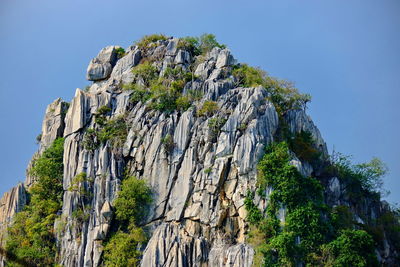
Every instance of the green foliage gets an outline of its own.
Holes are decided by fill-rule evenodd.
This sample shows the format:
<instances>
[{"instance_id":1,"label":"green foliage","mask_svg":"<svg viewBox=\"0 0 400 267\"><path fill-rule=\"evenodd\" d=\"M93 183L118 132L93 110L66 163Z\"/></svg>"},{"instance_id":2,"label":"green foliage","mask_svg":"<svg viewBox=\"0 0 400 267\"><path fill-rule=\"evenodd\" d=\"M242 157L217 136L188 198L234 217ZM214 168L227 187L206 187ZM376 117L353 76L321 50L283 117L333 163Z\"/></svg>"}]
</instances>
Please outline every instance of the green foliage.
<instances>
[{"instance_id":1,"label":"green foliage","mask_svg":"<svg viewBox=\"0 0 400 267\"><path fill-rule=\"evenodd\" d=\"M226 121L226 119L225 118L217 117L215 118L210 118L208 122L208 126L211 131L213 138L219 137L218 136L221 131L221 128L225 125Z\"/></svg>"},{"instance_id":2,"label":"green foliage","mask_svg":"<svg viewBox=\"0 0 400 267\"><path fill-rule=\"evenodd\" d=\"M72 215L72 217L78 224L82 224L87 221L88 221L90 217L90 213L86 211L85 211L83 207L79 207L73 211L71 215Z\"/></svg>"},{"instance_id":3,"label":"green foliage","mask_svg":"<svg viewBox=\"0 0 400 267\"><path fill-rule=\"evenodd\" d=\"M178 49L182 49L187 51L191 53L192 56L204 55L209 52L215 47L224 48L226 48L226 46L222 44L219 43L216 39L215 35L206 33L198 37L188 37L180 38L178 42Z\"/></svg>"},{"instance_id":4,"label":"green foliage","mask_svg":"<svg viewBox=\"0 0 400 267\"><path fill-rule=\"evenodd\" d=\"M248 125L246 123L242 123L236 128L240 131L243 132L247 129Z\"/></svg>"},{"instance_id":5,"label":"green foliage","mask_svg":"<svg viewBox=\"0 0 400 267\"><path fill-rule=\"evenodd\" d=\"M57 201L61 201L62 197L62 189L63 167L64 138L57 138L50 147L43 152L42 156L34 161L33 166L30 173L38 182L31 187L32 193L32 198L36 197L40 199L51 199Z\"/></svg>"},{"instance_id":6,"label":"green foliage","mask_svg":"<svg viewBox=\"0 0 400 267\"><path fill-rule=\"evenodd\" d=\"M252 67L246 64L240 64L239 66L235 66L232 73L237 80L236 84L237 86L250 87L263 86L265 82L267 76L266 72L262 70L259 68Z\"/></svg>"},{"instance_id":7,"label":"green foliage","mask_svg":"<svg viewBox=\"0 0 400 267\"><path fill-rule=\"evenodd\" d=\"M179 39L177 48L180 49L185 50L191 53L192 56L200 55L201 53L201 51L199 47L199 38L195 37L184 37Z\"/></svg>"},{"instance_id":8,"label":"green foliage","mask_svg":"<svg viewBox=\"0 0 400 267\"><path fill-rule=\"evenodd\" d=\"M314 201L318 202L322 201L322 186L315 178L309 177L304 177L297 171L296 167L290 164L290 156L288 146L285 142L282 142L277 144L273 144L268 148L266 153L259 163L258 168L261 174L258 176L257 181L260 188L264 188L269 185L275 189L271 196L271 199L276 202L284 203L289 209L294 209L300 203L307 203L309 198Z\"/></svg>"},{"instance_id":9,"label":"green foliage","mask_svg":"<svg viewBox=\"0 0 400 267\"><path fill-rule=\"evenodd\" d=\"M355 266L359 267L370 266L379 266L375 254L374 243L370 235L366 232L362 230L343 230L338 238L328 244L327 244L326 248L328 252L328 258L326 264L331 264L331 266L346 267Z\"/></svg>"},{"instance_id":10,"label":"green foliage","mask_svg":"<svg viewBox=\"0 0 400 267\"><path fill-rule=\"evenodd\" d=\"M151 189L149 188L144 180L137 179L136 177L131 176L124 180L122 183L121 191L119 192L114 204L116 211L116 219L122 223L135 224L139 223L146 217L148 210L148 205L152 202Z\"/></svg>"},{"instance_id":11,"label":"green foliage","mask_svg":"<svg viewBox=\"0 0 400 267\"><path fill-rule=\"evenodd\" d=\"M68 189L68 191L72 192L76 192L80 194L81 198L83 198L83 200L91 198L92 196L91 192L88 191L85 186L90 180L87 176L85 172L84 172L77 174L72 180L70 185Z\"/></svg>"},{"instance_id":12,"label":"green foliage","mask_svg":"<svg viewBox=\"0 0 400 267\"><path fill-rule=\"evenodd\" d=\"M390 243L394 246L397 251L400 251L400 214L399 210L394 210L390 211L386 211L379 217L377 221L377 226L378 224L379 228L383 229L386 234L386 236Z\"/></svg>"},{"instance_id":13,"label":"green foliage","mask_svg":"<svg viewBox=\"0 0 400 267\"><path fill-rule=\"evenodd\" d=\"M110 111L111 113L111 108L106 105L100 107L99 108L96 113L96 115L107 115Z\"/></svg>"},{"instance_id":14,"label":"green foliage","mask_svg":"<svg viewBox=\"0 0 400 267\"><path fill-rule=\"evenodd\" d=\"M191 104L191 101L189 97L187 96L181 96L176 99L176 108L181 111L185 111L190 108Z\"/></svg>"},{"instance_id":15,"label":"green foliage","mask_svg":"<svg viewBox=\"0 0 400 267\"><path fill-rule=\"evenodd\" d=\"M162 77L158 77L157 69L148 63L144 63L134 68L133 72L137 78L141 79L143 86L137 83L123 86L124 89L133 91L130 97L130 101L135 104L139 102L144 103L148 101L150 102L148 106L151 109L169 113L177 110L184 111L188 109L193 101L190 97L181 95L187 81L191 79L190 73L184 71L181 67L171 68L166 68L166 69Z\"/></svg>"},{"instance_id":16,"label":"green foliage","mask_svg":"<svg viewBox=\"0 0 400 267\"><path fill-rule=\"evenodd\" d=\"M355 220L354 219L353 214L349 208L346 206L341 205L334 207L331 212L331 217L332 225L336 231L339 231L345 229L349 229L353 228L355 224Z\"/></svg>"},{"instance_id":17,"label":"green foliage","mask_svg":"<svg viewBox=\"0 0 400 267\"><path fill-rule=\"evenodd\" d=\"M158 41L168 40L167 36L166 36L162 34L155 34L151 35L145 35L142 39L135 43L139 48L140 49L144 49L154 45Z\"/></svg>"},{"instance_id":18,"label":"green foliage","mask_svg":"<svg viewBox=\"0 0 400 267\"><path fill-rule=\"evenodd\" d=\"M38 145L41 141L42 137L42 133L40 133L36 138L36 142Z\"/></svg>"},{"instance_id":19,"label":"green foliage","mask_svg":"<svg viewBox=\"0 0 400 267\"><path fill-rule=\"evenodd\" d=\"M116 55L117 53L117 58L119 58L119 59L123 57L124 55L125 57L125 52L124 48L120 47L119 46L116 50L115 48Z\"/></svg>"},{"instance_id":20,"label":"green foliage","mask_svg":"<svg viewBox=\"0 0 400 267\"><path fill-rule=\"evenodd\" d=\"M132 69L132 73L134 74L137 79L141 79L142 82L145 87L149 87L152 82L156 79L158 78L158 72L156 67L154 66L149 62L145 62L143 63L138 65Z\"/></svg>"},{"instance_id":21,"label":"green foliage","mask_svg":"<svg viewBox=\"0 0 400 267\"><path fill-rule=\"evenodd\" d=\"M218 106L217 102L210 100L208 100L204 102L202 106L198 111L198 116L205 116L209 117L213 115L218 109Z\"/></svg>"},{"instance_id":22,"label":"green foliage","mask_svg":"<svg viewBox=\"0 0 400 267\"><path fill-rule=\"evenodd\" d=\"M258 193L261 198L265 198L265 190L269 187L273 189L269 196L269 201L265 211L260 211L254 203L254 192L248 192L245 202L245 206L248 214L247 219L252 226L249 240L255 246L257 262L261 262L265 266L295 266L301 262L313 266L341 266L342 259L347 257L343 251L337 251L338 244L342 244L349 234L335 238L341 228L346 229L353 226L352 216L345 207L338 207L332 210L330 217L327 213L329 209L324 205L322 196L323 188L319 181L312 177L303 177L290 162L291 158L288 144L284 142L272 144L266 149L266 153L258 164L259 174L257 178ZM356 248L351 252L356 260L355 264L361 259L373 263L375 255L371 254L366 239L373 239L365 232L366 236L361 238L360 242L364 244L360 246L367 250L363 251ZM284 225L277 220L277 214L280 208L285 208L287 212ZM334 262L339 265L324 265L329 257L329 262ZM359 237L350 236L355 240ZM353 265L357 266L371 266L369 265Z\"/></svg>"},{"instance_id":23,"label":"green foliage","mask_svg":"<svg viewBox=\"0 0 400 267\"><path fill-rule=\"evenodd\" d=\"M137 226L147 215L148 211L148 208L152 201L151 189L149 188L144 180L140 180L132 176L123 180L122 185L117 197L114 202L115 213L117 222L112 223L115 227L107 241L104 248L103 259L104 265L116 267L125 266L139 266L141 254L139 248L147 242L148 238L143 229Z\"/></svg>"},{"instance_id":24,"label":"green foliage","mask_svg":"<svg viewBox=\"0 0 400 267\"><path fill-rule=\"evenodd\" d=\"M212 167L210 167L205 169L204 170L205 175L206 174L210 174L212 171Z\"/></svg>"},{"instance_id":25,"label":"green foliage","mask_svg":"<svg viewBox=\"0 0 400 267\"><path fill-rule=\"evenodd\" d=\"M105 144L108 140L113 148L121 148L125 142L127 137L128 131L124 116L119 116L114 119L108 120L97 134L98 139L101 143Z\"/></svg>"},{"instance_id":26,"label":"green foliage","mask_svg":"<svg viewBox=\"0 0 400 267\"><path fill-rule=\"evenodd\" d=\"M97 132L93 129L87 129L84 136L83 141L83 145L85 149L89 151L93 151L98 148L100 144L97 137Z\"/></svg>"},{"instance_id":27,"label":"green foliage","mask_svg":"<svg viewBox=\"0 0 400 267\"><path fill-rule=\"evenodd\" d=\"M215 35L205 33L198 38L198 47L202 54L205 54L210 51L215 47L218 47L223 49L227 47L226 46L222 44L218 43L218 42L216 39Z\"/></svg>"},{"instance_id":28,"label":"green foliage","mask_svg":"<svg viewBox=\"0 0 400 267\"><path fill-rule=\"evenodd\" d=\"M104 249L104 265L108 267L132 267L139 266L141 253L137 249L139 245L144 243L148 240L143 230L143 229L135 227L127 233L120 231L112 235L106 245Z\"/></svg>"},{"instance_id":29,"label":"green foliage","mask_svg":"<svg viewBox=\"0 0 400 267\"><path fill-rule=\"evenodd\" d=\"M161 144L162 143L164 147L167 152L171 152L174 148L175 145L173 140L173 136L169 134L165 135L161 140Z\"/></svg>"},{"instance_id":30,"label":"green foliage","mask_svg":"<svg viewBox=\"0 0 400 267\"><path fill-rule=\"evenodd\" d=\"M199 90L188 90L187 93L187 95L192 102L195 101L201 100L202 96L203 98L203 93Z\"/></svg>"},{"instance_id":31,"label":"green foliage","mask_svg":"<svg viewBox=\"0 0 400 267\"><path fill-rule=\"evenodd\" d=\"M158 111L170 113L176 110L176 101L181 95L181 91L184 85L181 81L169 81L165 79L161 79L153 84L151 88L152 97L151 98L151 102L149 105L150 108Z\"/></svg>"},{"instance_id":32,"label":"green foliage","mask_svg":"<svg viewBox=\"0 0 400 267\"><path fill-rule=\"evenodd\" d=\"M247 212L247 221L251 223L252 224L257 224L263 219L263 215L261 212L254 203L253 201L254 197L254 192L248 191L244 202Z\"/></svg>"},{"instance_id":33,"label":"green foliage","mask_svg":"<svg viewBox=\"0 0 400 267\"><path fill-rule=\"evenodd\" d=\"M347 184L347 193L354 196L362 196L363 192L381 194L386 194L383 188L383 178L387 172L387 167L381 160L377 158L373 158L370 162L358 164L354 164L350 161L350 157L339 153L337 153L332 155L331 160L332 164L331 164L329 172L334 175L339 177L341 180Z\"/></svg>"},{"instance_id":34,"label":"green foliage","mask_svg":"<svg viewBox=\"0 0 400 267\"><path fill-rule=\"evenodd\" d=\"M296 133L293 137L288 139L288 144L290 148L296 155L300 160L308 162L314 166L318 163L320 162L321 154L321 152L316 148L314 140L311 133L306 131L301 131L300 133Z\"/></svg>"},{"instance_id":35,"label":"green foliage","mask_svg":"<svg viewBox=\"0 0 400 267\"><path fill-rule=\"evenodd\" d=\"M303 94L299 93L298 89L294 87L293 83L283 80L275 79L277 78L267 77L264 87L269 91L270 95L269 99L274 103L276 109L279 114L284 115L287 111L291 110L300 109L305 109L307 103L311 101L311 96L308 94Z\"/></svg>"},{"instance_id":36,"label":"green foliage","mask_svg":"<svg viewBox=\"0 0 400 267\"><path fill-rule=\"evenodd\" d=\"M111 108L105 105L100 107L99 108L95 114L94 113L95 121L96 123L101 126L105 126L104 125L107 119L106 118L107 114L111 112Z\"/></svg>"},{"instance_id":37,"label":"green foliage","mask_svg":"<svg viewBox=\"0 0 400 267\"><path fill-rule=\"evenodd\" d=\"M35 176L35 182L30 189L30 202L24 208L24 210L16 214L14 218L13 224L9 227L5 246L7 250L18 258L22 259L31 265L36 266L50 266L54 264L56 252L56 245L53 227L57 212L61 209L63 189L62 183L63 173L63 158L64 138L58 138L53 143L39 158L34 161L34 165L31 170L31 175Z\"/></svg>"},{"instance_id":38,"label":"green foliage","mask_svg":"<svg viewBox=\"0 0 400 267\"><path fill-rule=\"evenodd\" d=\"M233 74L236 79L236 85L238 86L249 87L262 86L268 90L269 94L269 98L275 106L277 110L278 114L283 115L289 110L296 109L305 109L307 103L311 101L311 96L307 94L300 94L297 88L295 88L293 84L289 82L284 80L280 80L267 75L267 73L261 69L252 67L246 64L240 64L233 69Z\"/></svg>"}]
</instances>

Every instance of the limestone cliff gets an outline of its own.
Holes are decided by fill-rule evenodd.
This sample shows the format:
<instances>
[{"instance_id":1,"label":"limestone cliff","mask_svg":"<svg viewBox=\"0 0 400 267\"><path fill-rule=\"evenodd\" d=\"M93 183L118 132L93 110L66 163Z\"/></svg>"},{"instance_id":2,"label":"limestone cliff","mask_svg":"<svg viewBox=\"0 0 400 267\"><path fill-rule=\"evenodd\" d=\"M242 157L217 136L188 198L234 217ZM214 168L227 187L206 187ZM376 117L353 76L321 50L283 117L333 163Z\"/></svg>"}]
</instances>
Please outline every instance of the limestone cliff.
<instances>
[{"instance_id":1,"label":"limestone cliff","mask_svg":"<svg viewBox=\"0 0 400 267\"><path fill-rule=\"evenodd\" d=\"M161 77L168 67L190 70L195 60L189 52L178 47L178 39L172 38L155 42L145 49L134 46L127 48L123 56L118 55L119 47L111 46L105 48L89 63L86 77L94 83L85 90L77 89L70 105L58 99L47 108L43 123L41 141L37 156L58 137L65 137L64 152L63 206L56 224L60 230L57 235L59 252L57 261L63 266L101 266L103 245L112 223L112 206L125 172L147 181L153 191L154 201L149 215L143 225L147 226L152 235L144 251L141 266L252 266L254 249L246 243L246 232L248 228L244 200L249 189L254 190L257 176L257 164L267 145L273 142L280 125L279 116L273 103L268 100L268 92L260 86L247 88L237 87L231 68L237 63L229 50L216 47L206 54L201 63L195 65L194 78L185 84L183 94L196 91L202 95L185 111L164 112L148 108L145 103L129 101L132 91L123 90L123 85L136 81L131 69L142 62L151 61ZM96 116L104 105L110 109L102 115L107 120L123 118L127 126L127 135L122 146L115 146L109 141L88 149L86 145L88 130L97 128ZM322 182L325 186L325 197L331 205L350 205L357 216L371 218L378 215L387 208L381 202L367 203L362 207L352 207L351 201L343 196L344 189L336 177L325 177ZM13 215L20 210L26 202L26 190L35 180L28 172L25 185L20 184L4 195L0 202L0 232L9 223ZM303 109L294 109L283 115L290 132L297 133L304 131L310 132L320 153L327 159L327 148L318 129ZM68 190L73 183L74 177L83 172L91 179L84 185L90 194L89 199L78 192ZM199 116L198 112L205 101L214 100L219 108L209 116ZM293 157L293 162L305 176L317 173L310 164ZM396 252L387 241L385 249L377 251L382 262L390 262ZM73 213L84 205L89 217L78 225L73 217ZM209 126L213 119L221 120L221 124L216 130ZM165 145L165 139L168 135L171 139L170 146ZM260 207L266 204L259 200Z\"/></svg>"}]
</instances>

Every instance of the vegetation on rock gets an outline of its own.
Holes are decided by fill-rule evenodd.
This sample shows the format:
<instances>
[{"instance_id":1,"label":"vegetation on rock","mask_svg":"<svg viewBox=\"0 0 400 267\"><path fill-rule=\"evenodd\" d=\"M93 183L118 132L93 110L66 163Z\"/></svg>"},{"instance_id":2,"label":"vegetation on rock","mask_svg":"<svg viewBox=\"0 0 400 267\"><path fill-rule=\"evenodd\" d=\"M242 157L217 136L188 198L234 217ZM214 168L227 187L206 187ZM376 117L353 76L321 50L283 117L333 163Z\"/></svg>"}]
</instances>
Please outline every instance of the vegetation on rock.
<instances>
[{"instance_id":1,"label":"vegetation on rock","mask_svg":"<svg viewBox=\"0 0 400 267\"><path fill-rule=\"evenodd\" d=\"M274 104L278 114L283 115L288 111L294 109L305 109L307 103L311 101L311 96L307 94L303 94L299 93L298 89L294 87L292 83L287 81L274 78L270 76L264 71L258 68L252 67L246 64L240 64L235 66L233 71L233 75L236 79L236 85L238 86L249 87L262 86L268 91L269 95L269 99Z\"/></svg>"},{"instance_id":2,"label":"vegetation on rock","mask_svg":"<svg viewBox=\"0 0 400 267\"><path fill-rule=\"evenodd\" d=\"M256 247L256 261L264 266L295 266L301 262L309 266L350 266L345 264L351 259L351 266L374 266L376 259L374 251L372 237L365 230L357 230L349 218L338 216L337 211L330 213L329 208L323 203L323 187L315 177L303 177L294 166L290 164L291 156L286 142L272 144L267 148L266 153L259 163L258 168L260 173L257 181L258 193L261 198L269 199L266 210L262 211L253 203L254 193L249 191L245 203L248 214L247 220L253 225L249 234L249 240ZM340 226L344 229L340 231L335 230L334 226ZM267 188L272 188L271 192L267 197L266 192ZM286 210L286 215L282 218L281 210ZM280 220L277 214L281 214Z\"/></svg>"},{"instance_id":3,"label":"vegetation on rock","mask_svg":"<svg viewBox=\"0 0 400 267\"><path fill-rule=\"evenodd\" d=\"M57 216L57 212L61 209L63 189L62 183L63 175L63 162L64 138L57 138L50 147L46 149L40 157L34 161L31 173L35 178L35 182L30 189L29 193L30 199L29 204L25 206L24 210L16 214L12 226L9 227L6 242L6 249L12 254L33 266L52 266L55 262L55 256L57 251L53 226ZM19 266L17 263L7 262L8 266Z\"/></svg>"},{"instance_id":4,"label":"vegetation on rock","mask_svg":"<svg viewBox=\"0 0 400 267\"><path fill-rule=\"evenodd\" d=\"M148 238L143 228L139 227L147 215L149 205L152 201L152 192L144 180L136 179L138 178L132 176L123 180L121 190L114 202L115 214L115 218L113 224L113 230L109 236L104 248L103 260L105 266L115 267L138 266L141 254L140 247L144 245L147 242Z\"/></svg>"}]
</instances>

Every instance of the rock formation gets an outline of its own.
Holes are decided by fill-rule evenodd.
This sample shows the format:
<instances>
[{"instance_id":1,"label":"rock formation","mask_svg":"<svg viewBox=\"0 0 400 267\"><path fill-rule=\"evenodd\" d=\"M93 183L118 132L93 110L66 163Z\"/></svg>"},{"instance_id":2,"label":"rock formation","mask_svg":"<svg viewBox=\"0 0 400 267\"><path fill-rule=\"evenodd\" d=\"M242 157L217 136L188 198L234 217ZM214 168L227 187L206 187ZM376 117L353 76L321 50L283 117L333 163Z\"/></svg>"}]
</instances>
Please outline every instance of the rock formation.
<instances>
[{"instance_id":1,"label":"rock formation","mask_svg":"<svg viewBox=\"0 0 400 267\"><path fill-rule=\"evenodd\" d=\"M46 109L38 155L58 137L65 137L64 152L63 206L56 224L64 225L58 235L59 263L63 266L100 266L104 243L112 223L113 204L125 172L147 181L154 193L154 199L149 216L143 224L150 229L151 237L144 251L141 266L202 266L251 267L255 250L246 242L247 223L244 202L247 191L256 187L257 165L267 145L273 142L280 123L274 104L268 100L268 92L260 86L247 88L237 87L232 72L232 67L237 63L229 50L216 47L206 54L203 60L194 70L196 78L186 83L183 94L196 90L203 96L187 110L168 113L151 109L143 102L133 103L129 100L132 91L122 89L122 85L130 83L135 79L130 69L149 59L161 75L169 68L178 66L187 71L191 68L195 59L188 51L179 48L177 38L157 41L146 49L130 46L122 57L117 56L117 46L105 47L90 63L87 70L87 79L94 82L88 90L76 89L75 95L69 105L59 98ZM93 149L85 149L85 140L88 130L96 128L96 115L104 105L111 109L104 115L107 120L123 117L127 126L127 136L122 146L114 147L109 142L101 143ZM36 180L28 172L25 185L20 184L4 195L0 202L0 232L9 224L13 215L20 210L26 202L26 188ZM321 153L327 157L327 148L318 129L303 109L294 109L284 115L291 133L305 131L310 132ZM83 196L77 192L69 190L75 176L83 172L91 179L86 186L92 197L86 206L89 218L77 226L72 214L81 206ZM332 177L324 181L326 198L330 205L351 204L342 194L344 189L337 178ZM365 207L352 209L364 216L376 216L385 208L383 203L365 203ZM214 100L219 108L210 116L198 116L198 112L205 101ZM303 174L309 175L315 171L309 164L294 157L293 163ZM392 247L388 243L384 250L378 252L382 261L389 261L394 254ZM215 130L209 126L212 119L221 119L220 128ZM172 146L166 146L162 139L168 136L172 137Z\"/></svg>"}]
</instances>

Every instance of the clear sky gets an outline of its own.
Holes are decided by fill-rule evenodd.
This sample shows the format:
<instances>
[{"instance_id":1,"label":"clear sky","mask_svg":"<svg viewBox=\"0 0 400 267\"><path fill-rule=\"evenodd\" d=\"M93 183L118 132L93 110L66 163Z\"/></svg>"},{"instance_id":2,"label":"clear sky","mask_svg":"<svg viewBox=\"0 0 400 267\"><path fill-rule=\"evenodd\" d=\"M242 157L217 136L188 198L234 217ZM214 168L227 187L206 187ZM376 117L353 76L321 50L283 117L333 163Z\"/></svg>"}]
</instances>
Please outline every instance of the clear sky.
<instances>
[{"instance_id":1,"label":"clear sky","mask_svg":"<svg viewBox=\"0 0 400 267\"><path fill-rule=\"evenodd\" d=\"M1 0L0 5L0 160L0 194L24 179L26 165L37 148L35 137L41 132L41 124L46 106L59 96L70 102L77 87L82 88L90 83L84 79L87 65L100 49L108 45L120 45L126 47L145 34L160 33L176 36L195 36L206 32L215 34L220 42L227 44L239 61L263 68L272 75L294 81L299 89L314 96L309 108L309 113L319 128L330 149L353 155L354 162L365 162L376 156L387 163L391 173L386 177L386 187L393 193L387 198L391 202L400 202L400 140L399 136L400 66L400 0L304 0L248 1L229 0L198 1L178 0L159 1L45 0Z\"/></svg>"}]
</instances>

